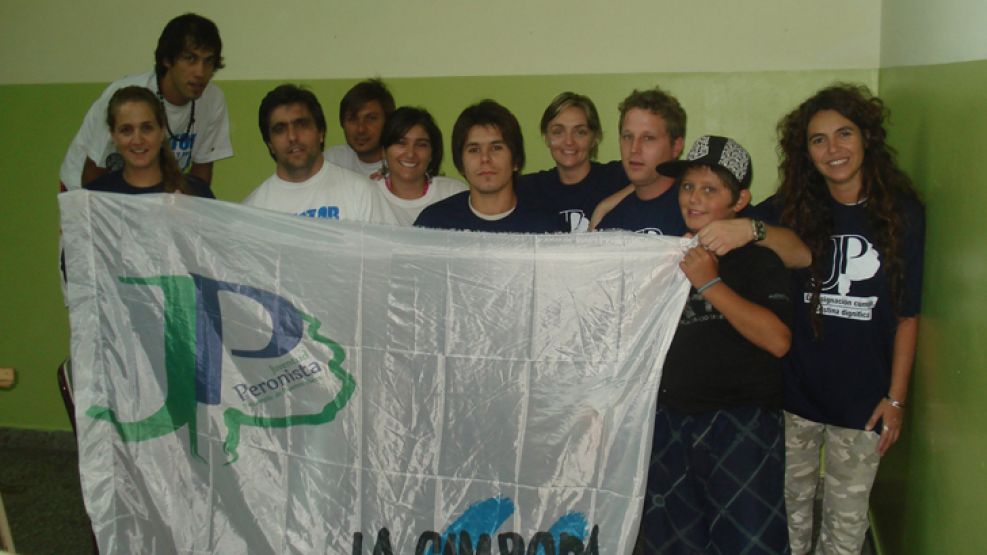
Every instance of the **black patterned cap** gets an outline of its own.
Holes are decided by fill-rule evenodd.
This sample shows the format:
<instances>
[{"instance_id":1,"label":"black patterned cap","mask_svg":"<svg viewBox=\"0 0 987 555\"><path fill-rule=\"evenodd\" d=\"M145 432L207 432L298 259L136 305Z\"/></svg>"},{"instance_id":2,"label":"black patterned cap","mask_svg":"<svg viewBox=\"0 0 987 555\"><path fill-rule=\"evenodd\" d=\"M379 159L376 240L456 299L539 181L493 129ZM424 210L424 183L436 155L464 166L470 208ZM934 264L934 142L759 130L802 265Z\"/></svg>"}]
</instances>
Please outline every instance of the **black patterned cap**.
<instances>
[{"instance_id":1,"label":"black patterned cap","mask_svg":"<svg viewBox=\"0 0 987 555\"><path fill-rule=\"evenodd\" d=\"M677 177L683 174L688 168L699 165L720 167L726 170L737 179L741 189L746 189L750 187L752 179L752 166L750 154L737 142L729 138L720 136L705 135L698 138L693 144L684 160L676 160L663 163L656 168L659 173L671 177Z\"/></svg>"}]
</instances>

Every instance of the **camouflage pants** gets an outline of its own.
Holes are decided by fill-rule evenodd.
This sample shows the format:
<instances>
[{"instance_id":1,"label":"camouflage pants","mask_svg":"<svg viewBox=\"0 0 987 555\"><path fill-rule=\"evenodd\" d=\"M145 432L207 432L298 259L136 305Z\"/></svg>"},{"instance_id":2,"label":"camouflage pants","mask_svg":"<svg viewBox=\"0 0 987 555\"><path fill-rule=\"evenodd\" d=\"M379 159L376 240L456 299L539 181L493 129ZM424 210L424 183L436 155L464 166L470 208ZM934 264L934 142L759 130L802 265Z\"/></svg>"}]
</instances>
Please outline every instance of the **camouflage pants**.
<instances>
[{"instance_id":1,"label":"camouflage pants","mask_svg":"<svg viewBox=\"0 0 987 555\"><path fill-rule=\"evenodd\" d=\"M809 553L812 546L813 518L813 507L817 486L820 482L820 450L825 446L821 525L815 553L825 555L859 555L868 526L868 513L869 497L880 459L875 449L880 438L877 433L822 424L785 412L786 454L785 498L788 515L789 535L792 553L799 555Z\"/></svg>"}]
</instances>

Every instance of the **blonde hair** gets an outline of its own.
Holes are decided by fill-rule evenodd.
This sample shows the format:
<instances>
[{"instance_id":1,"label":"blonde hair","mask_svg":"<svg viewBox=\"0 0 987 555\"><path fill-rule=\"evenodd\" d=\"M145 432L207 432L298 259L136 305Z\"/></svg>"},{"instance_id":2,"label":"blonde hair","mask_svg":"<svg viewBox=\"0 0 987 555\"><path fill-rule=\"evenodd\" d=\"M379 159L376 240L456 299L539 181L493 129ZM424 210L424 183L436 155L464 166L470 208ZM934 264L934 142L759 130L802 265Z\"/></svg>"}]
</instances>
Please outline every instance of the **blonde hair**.
<instances>
[{"instance_id":1,"label":"blonde hair","mask_svg":"<svg viewBox=\"0 0 987 555\"><path fill-rule=\"evenodd\" d=\"M602 128L597 110L591 99L586 96L567 91L556 96L544 111L540 124L541 135L547 135L549 123L562 112L570 107L576 107L581 109L586 117L588 129L594 134L594 141L589 153L591 159L596 159L598 152L598 147L603 137Z\"/></svg>"}]
</instances>

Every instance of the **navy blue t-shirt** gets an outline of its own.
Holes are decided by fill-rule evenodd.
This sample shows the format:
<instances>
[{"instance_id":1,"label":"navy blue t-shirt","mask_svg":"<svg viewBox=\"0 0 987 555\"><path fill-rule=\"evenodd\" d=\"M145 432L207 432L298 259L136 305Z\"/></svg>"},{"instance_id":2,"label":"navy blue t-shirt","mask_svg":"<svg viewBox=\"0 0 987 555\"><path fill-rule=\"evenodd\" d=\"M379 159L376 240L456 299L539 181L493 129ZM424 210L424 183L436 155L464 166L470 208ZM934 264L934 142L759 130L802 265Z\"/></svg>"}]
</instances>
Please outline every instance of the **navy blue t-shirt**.
<instances>
[{"instance_id":1,"label":"navy blue t-shirt","mask_svg":"<svg viewBox=\"0 0 987 555\"><path fill-rule=\"evenodd\" d=\"M877 247L864 204L849 206L830 200L835 229L826 255L825 281L821 291L822 326L820 339L815 339L810 320L811 287L808 270L793 272L795 310L792 347L786 359L785 388L785 409L813 421L862 430L880 400L887 394L890 386L893 346L899 317L916 316L920 311L925 222L923 207L913 200L902 204L900 208L906 228L901 243L904 277L902 302L895 314L885 262ZM762 203L753 211L770 223L778 223L780 209L771 197Z\"/></svg>"},{"instance_id":2,"label":"navy blue t-shirt","mask_svg":"<svg viewBox=\"0 0 987 555\"><path fill-rule=\"evenodd\" d=\"M127 194L142 194L165 193L163 182L151 187L142 188L135 187L126 181L123 176L123 169L106 173L83 186L86 190ZM193 196L214 199L215 197L209 185L194 176L186 174L185 178ZM64 281L66 273L64 252L62 252L60 258L60 265Z\"/></svg>"},{"instance_id":3,"label":"navy blue t-shirt","mask_svg":"<svg viewBox=\"0 0 987 555\"><path fill-rule=\"evenodd\" d=\"M688 231L681 213L678 197L678 186L673 186L665 192L652 200L641 200L635 193L631 193L609 212L604 216L597 227L598 230L615 229L620 229L656 235L677 236L682 236Z\"/></svg>"},{"instance_id":4,"label":"navy blue t-shirt","mask_svg":"<svg viewBox=\"0 0 987 555\"><path fill-rule=\"evenodd\" d=\"M591 162L590 173L581 181L574 184L563 184L556 168L525 175L518 180L517 195L525 197L534 203L543 206L546 210L559 215L565 229L575 232L588 230L589 221L594 209L601 200L625 187L629 182L620 160L603 164Z\"/></svg>"},{"instance_id":5,"label":"navy blue t-shirt","mask_svg":"<svg viewBox=\"0 0 987 555\"><path fill-rule=\"evenodd\" d=\"M84 186L87 190L128 194L140 194L165 193L164 184L160 183L151 187L136 187L127 182L123 176L123 170L117 170L103 174ZM215 198L209 185L194 176L185 174L185 178L192 196L207 198Z\"/></svg>"},{"instance_id":6,"label":"navy blue t-shirt","mask_svg":"<svg viewBox=\"0 0 987 555\"><path fill-rule=\"evenodd\" d=\"M439 229L496 232L529 233L557 233L565 230L555 216L536 205L519 197L514 210L506 216L498 220L488 220L478 217L469 206L469 191L463 191L426 207L414 222L414 226Z\"/></svg>"}]
</instances>

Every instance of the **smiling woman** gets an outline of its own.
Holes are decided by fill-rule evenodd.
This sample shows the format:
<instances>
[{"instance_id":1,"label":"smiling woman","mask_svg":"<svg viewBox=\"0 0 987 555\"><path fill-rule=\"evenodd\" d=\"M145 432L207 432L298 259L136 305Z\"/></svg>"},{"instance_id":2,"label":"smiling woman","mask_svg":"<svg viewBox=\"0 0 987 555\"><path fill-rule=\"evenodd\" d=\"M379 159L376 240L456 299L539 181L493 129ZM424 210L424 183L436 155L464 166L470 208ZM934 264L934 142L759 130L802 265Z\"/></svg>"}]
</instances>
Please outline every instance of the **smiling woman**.
<instances>
[{"instance_id":1,"label":"smiling woman","mask_svg":"<svg viewBox=\"0 0 987 555\"><path fill-rule=\"evenodd\" d=\"M376 179L374 191L394 209L399 225L410 226L425 207L467 189L466 185L457 180L437 175L443 158L442 134L429 112L421 108L402 107L391 113L381 133L380 145L383 151L383 175Z\"/></svg>"},{"instance_id":2,"label":"smiling woman","mask_svg":"<svg viewBox=\"0 0 987 555\"><path fill-rule=\"evenodd\" d=\"M556 164L555 168L523 176L518 180L518 194L531 197L537 202L560 216L564 228L574 232L588 230L589 218L599 201L618 190L627 184L627 178L619 161L601 164L594 162L603 134L597 110L592 100L583 95L567 91L556 96L545 110L541 120L540 130Z\"/></svg>"},{"instance_id":3,"label":"smiling woman","mask_svg":"<svg viewBox=\"0 0 987 555\"><path fill-rule=\"evenodd\" d=\"M786 497L792 552L807 552L813 542L813 510L820 471L820 454L825 455L822 512L817 549L829 552L859 552L867 530L869 495L881 458L900 438L918 332L924 250L924 209L909 177L899 169L884 126L889 114L882 100L862 86L836 85L817 92L779 122L782 183L776 195L767 202L766 216L792 228L813 252L810 269L797 274L793 344L785 379L786 439Z\"/></svg>"},{"instance_id":4,"label":"smiling woman","mask_svg":"<svg viewBox=\"0 0 987 555\"><path fill-rule=\"evenodd\" d=\"M87 190L134 194L168 192L178 192L208 198L215 198L208 185L195 177L182 175L174 155L165 140L166 118L163 105L153 92L143 87L129 86L117 90L108 103L107 122L113 143L123 162L123 169L104 174L95 180L85 185Z\"/></svg>"},{"instance_id":5,"label":"smiling woman","mask_svg":"<svg viewBox=\"0 0 987 555\"><path fill-rule=\"evenodd\" d=\"M862 187L861 168L863 164L864 152L862 133L858 126L835 110L821 110L813 116L808 125L808 151L816 169L825 179L832 195L842 203L856 203Z\"/></svg>"}]
</instances>

